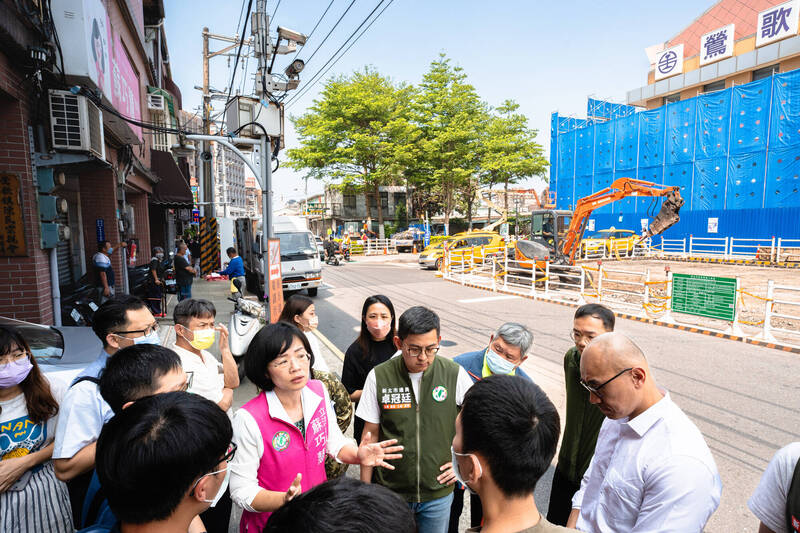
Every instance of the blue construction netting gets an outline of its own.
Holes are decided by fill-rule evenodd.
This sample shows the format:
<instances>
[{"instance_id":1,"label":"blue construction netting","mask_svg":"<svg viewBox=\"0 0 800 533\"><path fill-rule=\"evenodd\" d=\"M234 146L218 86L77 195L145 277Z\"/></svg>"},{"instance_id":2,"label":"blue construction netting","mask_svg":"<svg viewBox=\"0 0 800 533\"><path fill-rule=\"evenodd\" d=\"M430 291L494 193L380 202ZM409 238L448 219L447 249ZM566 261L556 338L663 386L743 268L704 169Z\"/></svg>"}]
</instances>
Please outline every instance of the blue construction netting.
<instances>
[{"instance_id":1,"label":"blue construction netting","mask_svg":"<svg viewBox=\"0 0 800 533\"><path fill-rule=\"evenodd\" d=\"M605 121L605 117L613 114L613 108L599 100L589 100L589 120L553 115L551 137L551 189L556 188L558 209L571 209L580 198L608 187L615 178L633 177L667 185L678 185L686 202L683 211L713 211L800 207L800 69L746 84L669 104L656 109L634 113L629 106L616 110L625 115ZM645 214L654 206L651 198L628 198L598 210L597 214Z\"/></svg>"},{"instance_id":2,"label":"blue construction netting","mask_svg":"<svg viewBox=\"0 0 800 533\"><path fill-rule=\"evenodd\" d=\"M587 104L587 117L604 120L611 120L616 118L628 116L634 114L637 108L623 104L619 104L607 101L589 98Z\"/></svg>"}]
</instances>

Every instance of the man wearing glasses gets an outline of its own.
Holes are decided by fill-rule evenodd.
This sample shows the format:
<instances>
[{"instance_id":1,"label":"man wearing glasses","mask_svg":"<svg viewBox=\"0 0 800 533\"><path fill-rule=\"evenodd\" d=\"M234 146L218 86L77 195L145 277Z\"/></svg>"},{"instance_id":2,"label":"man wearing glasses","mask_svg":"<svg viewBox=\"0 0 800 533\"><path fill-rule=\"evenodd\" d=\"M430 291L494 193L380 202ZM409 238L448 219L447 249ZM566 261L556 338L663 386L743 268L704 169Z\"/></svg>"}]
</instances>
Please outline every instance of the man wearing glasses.
<instances>
[{"instance_id":1,"label":"man wearing glasses","mask_svg":"<svg viewBox=\"0 0 800 533\"><path fill-rule=\"evenodd\" d=\"M440 339L440 318L428 308L417 306L409 309L400 316L398 329L393 341L399 352L389 360L377 366L368 374L356 414L365 421L362 440L370 433L374 441L396 438L404 447L402 459L393 462L394 470L380 469L375 472L375 481L391 489L403 497L414 513L420 533L443 533L447 532L455 478L452 468L450 448L455 431L455 419L466 392L473 383L464 368L443 357L437 357ZM372 482L373 468L361 466L361 481Z\"/></svg>"},{"instance_id":2,"label":"man wearing glasses","mask_svg":"<svg viewBox=\"0 0 800 533\"><path fill-rule=\"evenodd\" d=\"M575 344L564 355L564 368L566 392L566 418L563 436L557 464L552 481L547 520L556 525L566 526L572 507L572 496L580 489L581 480L593 457L598 434L605 417L601 411L589 401L589 392L580 385L580 363L582 353L591 340L600 335L615 330L615 315L611 310L599 304L592 303L581 306L575 312L570 336Z\"/></svg>"},{"instance_id":3,"label":"man wearing glasses","mask_svg":"<svg viewBox=\"0 0 800 533\"><path fill-rule=\"evenodd\" d=\"M216 404L198 395L185 392L169 392L140 399L116 415L103 429L97 444L97 473L112 512L121 523L110 531L188 531L196 516L216 504L227 488L230 473L229 464L237 449L232 443L232 429L230 419Z\"/></svg>"},{"instance_id":4,"label":"man wearing glasses","mask_svg":"<svg viewBox=\"0 0 800 533\"><path fill-rule=\"evenodd\" d=\"M597 337L584 350L581 360L581 385L590 393L590 400L606 417L598 436L595 454L578 491L573 498L573 507L567 526L589 533L604 531L651 531L685 533L700 532L719 504L722 486L715 462L702 435L695 425L671 399L669 393L658 388L642 351L630 339L619 333L607 333Z\"/></svg>"},{"instance_id":5,"label":"man wearing glasses","mask_svg":"<svg viewBox=\"0 0 800 533\"><path fill-rule=\"evenodd\" d=\"M159 344L158 324L145 304L141 299L128 295L120 295L110 299L100 306L95 313L92 328L104 346L96 360L87 366L70 386L60 407L53 454L54 469L57 477L68 484L75 522L81 517L82 505L95 463L95 448L97 439L103 426L113 415L112 410L102 397L98 387L99 377L109 359L120 349L137 344Z\"/></svg>"}]
</instances>

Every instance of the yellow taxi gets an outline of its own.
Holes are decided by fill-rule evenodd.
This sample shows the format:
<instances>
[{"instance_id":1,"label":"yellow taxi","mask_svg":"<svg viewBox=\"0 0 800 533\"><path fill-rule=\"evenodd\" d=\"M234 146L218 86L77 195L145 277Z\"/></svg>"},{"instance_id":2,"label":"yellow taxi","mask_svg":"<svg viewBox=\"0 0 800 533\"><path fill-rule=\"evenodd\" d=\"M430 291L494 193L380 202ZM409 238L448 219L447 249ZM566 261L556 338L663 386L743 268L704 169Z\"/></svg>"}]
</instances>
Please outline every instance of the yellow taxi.
<instances>
[{"instance_id":1,"label":"yellow taxi","mask_svg":"<svg viewBox=\"0 0 800 533\"><path fill-rule=\"evenodd\" d=\"M581 242L581 249L582 255L586 254L593 255L602 254L610 256L619 255L631 255L639 236L633 230L617 229L613 228L596 231L584 236Z\"/></svg>"},{"instance_id":2,"label":"yellow taxi","mask_svg":"<svg viewBox=\"0 0 800 533\"><path fill-rule=\"evenodd\" d=\"M496 232L486 232L478 230L459 233L435 244L431 244L420 253L418 262L422 268L433 268L440 271L442 265L445 242L451 253L451 258L457 262L472 256L475 260L482 260L485 255L499 252L506 244L505 238Z\"/></svg>"}]
</instances>

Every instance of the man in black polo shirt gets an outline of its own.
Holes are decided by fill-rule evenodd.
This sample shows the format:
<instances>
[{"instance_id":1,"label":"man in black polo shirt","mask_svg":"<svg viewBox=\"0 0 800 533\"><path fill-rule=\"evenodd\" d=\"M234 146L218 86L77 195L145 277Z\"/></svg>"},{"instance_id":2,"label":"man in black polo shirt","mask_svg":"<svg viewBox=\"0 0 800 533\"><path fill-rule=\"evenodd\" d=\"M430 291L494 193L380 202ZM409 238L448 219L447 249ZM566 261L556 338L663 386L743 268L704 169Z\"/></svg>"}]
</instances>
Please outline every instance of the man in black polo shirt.
<instances>
[{"instance_id":1,"label":"man in black polo shirt","mask_svg":"<svg viewBox=\"0 0 800 533\"><path fill-rule=\"evenodd\" d=\"M181 242L178 247L178 251L174 259L174 268L176 283L178 287L178 297L179 301L191 298L191 288L196 270L191 266L189 261L186 256L187 246L185 243Z\"/></svg>"}]
</instances>

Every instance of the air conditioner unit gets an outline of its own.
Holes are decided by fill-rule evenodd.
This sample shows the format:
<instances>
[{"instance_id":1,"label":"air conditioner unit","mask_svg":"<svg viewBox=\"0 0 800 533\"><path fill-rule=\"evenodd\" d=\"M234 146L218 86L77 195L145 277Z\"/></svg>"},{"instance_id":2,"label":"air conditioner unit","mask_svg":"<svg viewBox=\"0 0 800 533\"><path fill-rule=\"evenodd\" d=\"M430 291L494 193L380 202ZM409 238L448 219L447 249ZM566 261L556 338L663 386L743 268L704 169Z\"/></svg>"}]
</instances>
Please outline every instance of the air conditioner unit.
<instances>
[{"instance_id":1,"label":"air conditioner unit","mask_svg":"<svg viewBox=\"0 0 800 533\"><path fill-rule=\"evenodd\" d=\"M148 109L151 113L160 114L164 114L166 111L166 102L164 97L162 94L152 93L148 93L147 96L147 105Z\"/></svg>"},{"instance_id":2,"label":"air conditioner unit","mask_svg":"<svg viewBox=\"0 0 800 533\"><path fill-rule=\"evenodd\" d=\"M69 151L91 152L99 158L105 160L105 149L102 111L92 102L82 95L76 95L68 91L49 90L50 106L50 117L52 140L52 145L54 149Z\"/></svg>"}]
</instances>

